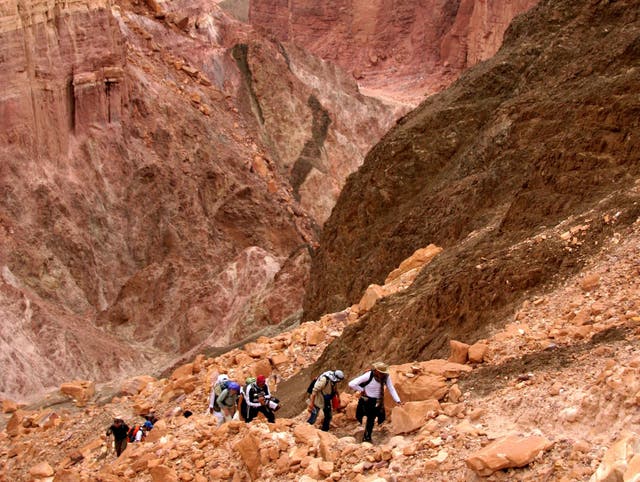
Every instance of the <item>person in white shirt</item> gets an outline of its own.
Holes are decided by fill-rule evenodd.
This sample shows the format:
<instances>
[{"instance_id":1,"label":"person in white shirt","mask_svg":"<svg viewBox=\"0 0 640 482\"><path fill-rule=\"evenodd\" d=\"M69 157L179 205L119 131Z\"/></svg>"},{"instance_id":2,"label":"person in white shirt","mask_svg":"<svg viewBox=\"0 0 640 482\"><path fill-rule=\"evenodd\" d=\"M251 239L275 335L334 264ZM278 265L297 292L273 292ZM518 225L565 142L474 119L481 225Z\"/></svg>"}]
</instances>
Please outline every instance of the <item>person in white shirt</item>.
<instances>
[{"instance_id":1,"label":"person in white shirt","mask_svg":"<svg viewBox=\"0 0 640 482\"><path fill-rule=\"evenodd\" d=\"M350 388L360 393L356 416L361 424L363 417L367 418L363 440L363 442L371 442L372 431L377 417L380 424L384 419L384 388L386 387L396 404L401 405L402 403L393 385L388 369L388 365L382 362L377 362L372 365L372 370L368 371L352 380L348 383Z\"/></svg>"}]
</instances>

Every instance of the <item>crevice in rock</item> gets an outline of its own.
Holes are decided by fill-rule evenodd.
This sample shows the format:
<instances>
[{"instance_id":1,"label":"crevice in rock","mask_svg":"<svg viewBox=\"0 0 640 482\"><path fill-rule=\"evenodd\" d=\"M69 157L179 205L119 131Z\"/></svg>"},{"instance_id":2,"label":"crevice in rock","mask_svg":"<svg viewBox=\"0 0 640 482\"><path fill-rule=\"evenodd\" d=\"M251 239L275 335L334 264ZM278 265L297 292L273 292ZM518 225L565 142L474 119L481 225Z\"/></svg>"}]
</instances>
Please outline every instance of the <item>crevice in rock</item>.
<instances>
[{"instance_id":1,"label":"crevice in rock","mask_svg":"<svg viewBox=\"0 0 640 482\"><path fill-rule=\"evenodd\" d=\"M246 87L248 91L252 109L254 110L258 119L260 126L264 126L265 120L258 98L253 86L253 76L248 61L248 44L236 44L232 50L232 55L242 75Z\"/></svg>"},{"instance_id":2,"label":"crevice in rock","mask_svg":"<svg viewBox=\"0 0 640 482\"><path fill-rule=\"evenodd\" d=\"M331 121L328 111L327 111L313 94L309 96L307 103L312 112L312 137L307 140L298 158L295 162L291 174L291 184L293 188L295 197L299 202L300 198L299 190L313 167L323 172L326 170L321 166L320 159Z\"/></svg>"}]
</instances>

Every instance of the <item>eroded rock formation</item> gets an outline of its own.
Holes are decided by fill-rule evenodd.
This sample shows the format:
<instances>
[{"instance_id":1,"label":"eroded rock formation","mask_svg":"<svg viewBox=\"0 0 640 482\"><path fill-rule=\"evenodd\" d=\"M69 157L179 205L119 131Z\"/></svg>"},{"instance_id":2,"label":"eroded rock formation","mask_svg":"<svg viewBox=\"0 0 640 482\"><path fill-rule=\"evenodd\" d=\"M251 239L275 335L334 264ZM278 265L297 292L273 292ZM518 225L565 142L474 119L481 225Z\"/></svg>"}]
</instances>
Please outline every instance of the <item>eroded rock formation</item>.
<instances>
[{"instance_id":1,"label":"eroded rock formation","mask_svg":"<svg viewBox=\"0 0 640 482\"><path fill-rule=\"evenodd\" d=\"M250 0L249 19L255 25L268 29L280 39L298 43L323 58L331 60L353 73L363 87L406 101L419 101L427 94L437 92L454 80L465 69L492 56L501 45L503 34L512 19L536 4L536 0L500 0L488 1L466 0L362 0L348 1L338 0L319 2L308 0L296 0L285 2L274 0Z\"/></svg>"},{"instance_id":2,"label":"eroded rock formation","mask_svg":"<svg viewBox=\"0 0 640 482\"><path fill-rule=\"evenodd\" d=\"M346 176L360 164L368 147L393 122L397 109L362 96L349 76L295 48L266 40L246 26L230 19L212 2L129 2L88 1L66 2L8 1L0 19L0 125L0 240L3 381L0 392L20 397L66 379L85 376L97 381L142 367L152 359L156 367L196 346L226 344L282 321L299 319L310 249L315 244L317 228L325 221Z\"/></svg>"}]
</instances>

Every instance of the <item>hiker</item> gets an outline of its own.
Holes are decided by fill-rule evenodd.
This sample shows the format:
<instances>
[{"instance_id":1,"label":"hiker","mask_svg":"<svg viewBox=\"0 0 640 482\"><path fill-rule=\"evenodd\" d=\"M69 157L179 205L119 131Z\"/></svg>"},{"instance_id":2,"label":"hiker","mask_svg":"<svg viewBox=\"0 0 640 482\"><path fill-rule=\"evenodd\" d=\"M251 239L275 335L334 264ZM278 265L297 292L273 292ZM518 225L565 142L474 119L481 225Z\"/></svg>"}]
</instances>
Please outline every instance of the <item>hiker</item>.
<instances>
[{"instance_id":1,"label":"hiker","mask_svg":"<svg viewBox=\"0 0 640 482\"><path fill-rule=\"evenodd\" d=\"M129 443L140 442L142 441L145 435L144 427L140 425L136 425L131 428L130 429L128 433L128 441Z\"/></svg>"},{"instance_id":2,"label":"hiker","mask_svg":"<svg viewBox=\"0 0 640 482\"><path fill-rule=\"evenodd\" d=\"M114 438L114 446L117 458L124 451L127 445L127 438L129 430L128 426L121 417L114 417L113 423L106 432L106 436L108 437L113 434Z\"/></svg>"},{"instance_id":3,"label":"hiker","mask_svg":"<svg viewBox=\"0 0 640 482\"><path fill-rule=\"evenodd\" d=\"M372 370L368 371L352 380L348 383L350 388L360 393L356 414L358 421L362 423L363 416L367 418L363 440L363 442L371 442L372 431L377 417L379 425L385 421L384 396L384 387L387 387L392 398L399 405L403 405L394 387L389 374L388 365L382 362L377 362L372 364Z\"/></svg>"},{"instance_id":4,"label":"hiker","mask_svg":"<svg viewBox=\"0 0 640 482\"><path fill-rule=\"evenodd\" d=\"M249 406L247 403L247 398L248 388L254 383L256 383L256 377L247 377L245 381L245 385L241 389L240 394L238 398L238 411L242 420L246 422L249 417Z\"/></svg>"},{"instance_id":5,"label":"hiker","mask_svg":"<svg viewBox=\"0 0 640 482\"><path fill-rule=\"evenodd\" d=\"M308 424L315 424L318 415L321 409L324 416L322 426L322 431L329 431L331 419L332 419L333 401L334 397L338 397L337 384L344 379L344 373L340 370L325 372L315 379L311 392L309 400L309 405L308 409L310 413Z\"/></svg>"},{"instance_id":6,"label":"hiker","mask_svg":"<svg viewBox=\"0 0 640 482\"><path fill-rule=\"evenodd\" d=\"M223 417L223 421L228 421L232 420L236 412L238 396L240 392L240 385L236 382L230 381L227 386L217 398L217 403L221 410Z\"/></svg>"},{"instance_id":7,"label":"hiker","mask_svg":"<svg viewBox=\"0 0 640 482\"><path fill-rule=\"evenodd\" d=\"M225 374L220 374L213 385L211 390L209 404L209 413L213 414L217 418L219 426L224 420L224 417L221 411L216 399L220 394L226 387L229 382L229 377Z\"/></svg>"},{"instance_id":8,"label":"hiker","mask_svg":"<svg viewBox=\"0 0 640 482\"><path fill-rule=\"evenodd\" d=\"M264 375L258 375L255 383L251 384L247 389L246 398L246 402L249 407L246 422L251 422L260 412L266 417L268 422L272 423L275 422L275 416L273 411L269 404L272 398Z\"/></svg>"},{"instance_id":9,"label":"hiker","mask_svg":"<svg viewBox=\"0 0 640 482\"><path fill-rule=\"evenodd\" d=\"M142 417L146 419L145 425L147 425L147 421L150 426L148 430L152 429L154 424L158 421L158 419L153 412L146 414Z\"/></svg>"}]
</instances>

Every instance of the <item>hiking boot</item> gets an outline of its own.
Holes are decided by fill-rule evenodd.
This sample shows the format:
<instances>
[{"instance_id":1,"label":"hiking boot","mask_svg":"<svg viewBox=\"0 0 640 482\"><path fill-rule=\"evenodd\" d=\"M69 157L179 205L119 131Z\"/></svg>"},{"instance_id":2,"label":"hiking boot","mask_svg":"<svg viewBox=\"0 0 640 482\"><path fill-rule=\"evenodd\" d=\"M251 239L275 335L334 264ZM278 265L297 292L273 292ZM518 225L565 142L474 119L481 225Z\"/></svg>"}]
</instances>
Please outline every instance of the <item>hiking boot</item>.
<instances>
[{"instance_id":1,"label":"hiking boot","mask_svg":"<svg viewBox=\"0 0 640 482\"><path fill-rule=\"evenodd\" d=\"M372 442L371 436L364 436L362 441L365 442L373 443Z\"/></svg>"}]
</instances>

